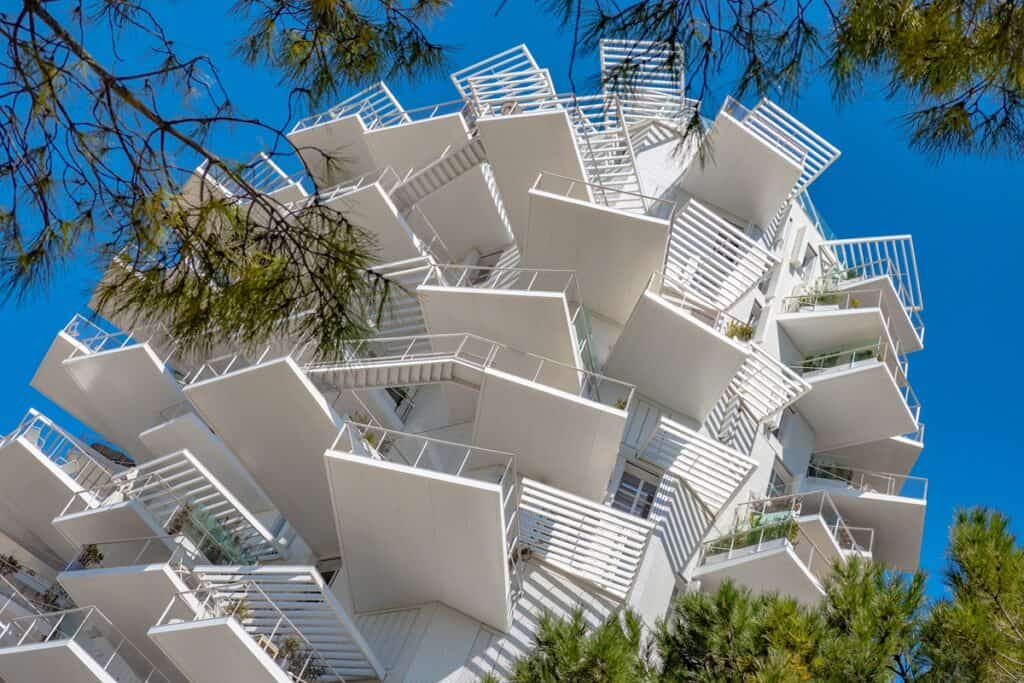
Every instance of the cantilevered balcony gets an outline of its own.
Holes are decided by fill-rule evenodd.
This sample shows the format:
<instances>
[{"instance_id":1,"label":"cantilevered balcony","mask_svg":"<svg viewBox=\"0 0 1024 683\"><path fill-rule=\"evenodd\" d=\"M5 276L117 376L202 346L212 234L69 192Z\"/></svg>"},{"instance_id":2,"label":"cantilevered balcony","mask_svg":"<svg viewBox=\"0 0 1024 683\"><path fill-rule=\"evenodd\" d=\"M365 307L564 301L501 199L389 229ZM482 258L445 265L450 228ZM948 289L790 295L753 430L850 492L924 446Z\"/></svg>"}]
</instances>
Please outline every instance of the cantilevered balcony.
<instances>
[{"instance_id":1,"label":"cantilevered balcony","mask_svg":"<svg viewBox=\"0 0 1024 683\"><path fill-rule=\"evenodd\" d=\"M850 524L875 528L874 559L900 571L914 571L918 568L927 498L928 479L920 477L859 469L823 455L814 457L805 475L796 485L802 490L821 489L829 492L837 508Z\"/></svg>"},{"instance_id":2,"label":"cantilevered balcony","mask_svg":"<svg viewBox=\"0 0 1024 683\"><path fill-rule=\"evenodd\" d=\"M861 294L878 290L881 294L883 307L890 322L892 336L899 341L903 352L908 353L922 349L925 329L920 315L924 307L912 237L908 235L831 240L822 243L820 251L823 264L823 280L832 288L861 298Z\"/></svg>"},{"instance_id":3,"label":"cantilevered balcony","mask_svg":"<svg viewBox=\"0 0 1024 683\"><path fill-rule=\"evenodd\" d=\"M767 230L773 223L786 202L800 193L839 156L839 150L779 106L764 98L751 111L731 97L727 97L707 135L713 155L707 163L692 162L683 179L683 188L694 197L717 206L745 221L756 224Z\"/></svg>"},{"instance_id":4,"label":"cantilevered balcony","mask_svg":"<svg viewBox=\"0 0 1024 683\"><path fill-rule=\"evenodd\" d=\"M304 200L308 195L301 182L289 176L266 154L260 153L251 161L238 170L238 176L254 190L284 205ZM244 188L219 165L212 166L205 160L191 175L182 189L182 194L197 207L212 198L236 202L247 201L249 190Z\"/></svg>"},{"instance_id":5,"label":"cantilevered balcony","mask_svg":"<svg viewBox=\"0 0 1024 683\"><path fill-rule=\"evenodd\" d=\"M521 484L519 515L520 543L528 557L536 558L589 583L619 601L624 600L632 588L654 525L651 521L630 515L527 478L523 478Z\"/></svg>"},{"instance_id":6,"label":"cantilevered balcony","mask_svg":"<svg viewBox=\"0 0 1024 683\"><path fill-rule=\"evenodd\" d=\"M55 338L32 379L32 386L95 431L102 434L137 461L144 462L154 456L139 439L139 434L153 425L162 413L180 405L185 399L175 379L179 372L170 364L176 353L174 342L157 328L127 332L105 330L82 316L76 315Z\"/></svg>"},{"instance_id":7,"label":"cantilevered balcony","mask_svg":"<svg viewBox=\"0 0 1024 683\"><path fill-rule=\"evenodd\" d=\"M736 529L729 534L703 543L693 576L701 581L702 587L713 590L726 580L731 580L756 592L776 592L793 597L804 604L815 605L824 595L823 585L831 572L834 562L843 560L852 555L871 557L874 534L872 529L848 526L827 494L820 491L754 501L738 506L736 510Z\"/></svg>"},{"instance_id":8,"label":"cantilevered balcony","mask_svg":"<svg viewBox=\"0 0 1024 683\"><path fill-rule=\"evenodd\" d=\"M574 367L582 366L581 350L588 340L578 334L577 321L582 314L582 303L576 274L570 270L486 267L451 265L436 265L428 271L423 282L417 289L428 332L433 335L467 333L488 339Z\"/></svg>"},{"instance_id":9,"label":"cantilevered balcony","mask_svg":"<svg viewBox=\"0 0 1024 683\"><path fill-rule=\"evenodd\" d=\"M18 427L0 441L0 504L4 513L3 530L29 552L58 566L75 556L77 549L54 528L52 522L69 498L110 482L115 474L124 468L106 459L73 437L33 408L25 416Z\"/></svg>"},{"instance_id":10,"label":"cantilevered balcony","mask_svg":"<svg viewBox=\"0 0 1024 683\"><path fill-rule=\"evenodd\" d=\"M342 424L321 393L453 382L477 391L473 445L518 454L520 471L553 478L549 482L596 500L603 496L614 462L633 386L467 334L370 339L355 343L349 353L338 359L318 359L310 349L297 349L287 357L259 354L254 362L239 355L204 367L185 391L207 421L242 460L288 519L316 551L318 546L336 549L337 536L323 524L319 511L331 504L322 473L322 456L334 440ZM282 462L280 452L291 452L292 457Z\"/></svg>"},{"instance_id":11,"label":"cantilevered balcony","mask_svg":"<svg viewBox=\"0 0 1024 683\"><path fill-rule=\"evenodd\" d=\"M808 356L801 362L792 366L813 389L794 405L815 432L814 451L824 451L869 442L916 431L919 425L920 406L907 380L905 360L898 355L886 336L873 343L849 347L842 350Z\"/></svg>"},{"instance_id":12,"label":"cantilevered balcony","mask_svg":"<svg viewBox=\"0 0 1024 683\"><path fill-rule=\"evenodd\" d=\"M343 674L331 662L261 587L253 580L206 588L175 596L160 619L149 631L149 635L186 675L192 683L219 683L230 680L242 680L253 683L313 683L317 681L343 681L354 676L350 669ZM357 674L359 678L377 678L377 672L368 667Z\"/></svg>"},{"instance_id":13,"label":"cantilevered balcony","mask_svg":"<svg viewBox=\"0 0 1024 683\"><path fill-rule=\"evenodd\" d=\"M49 606L36 599L36 593L26 590L24 586L19 587L16 583L0 573L0 634L13 619L28 616L37 615Z\"/></svg>"},{"instance_id":14,"label":"cantilevered balcony","mask_svg":"<svg viewBox=\"0 0 1024 683\"><path fill-rule=\"evenodd\" d=\"M663 267L670 228L671 203L651 197L640 197L652 215L612 208L589 199L613 190L579 180L542 171L529 192L529 222L521 243L523 265L535 268L566 268L576 271L583 297L590 310L620 325L624 324L647 283L650 273Z\"/></svg>"},{"instance_id":15,"label":"cantilevered balcony","mask_svg":"<svg viewBox=\"0 0 1024 683\"><path fill-rule=\"evenodd\" d=\"M8 683L38 683L42 681L59 681L63 683L168 683L168 678L114 626L96 606L70 610L22 617L11 621L0 632L0 677Z\"/></svg>"},{"instance_id":16,"label":"cantilevered balcony","mask_svg":"<svg viewBox=\"0 0 1024 683\"><path fill-rule=\"evenodd\" d=\"M365 133L376 128L407 122L408 118L401 106L384 83L379 82L353 95L325 112L301 119L287 136L319 187L332 187L344 181L370 172L378 166L365 139Z\"/></svg>"},{"instance_id":17,"label":"cantilevered balcony","mask_svg":"<svg viewBox=\"0 0 1024 683\"><path fill-rule=\"evenodd\" d=\"M843 463L863 470L889 473L894 476L906 476L912 471L924 447L925 424L921 423L916 431L901 435L841 448L816 453L811 457L838 463Z\"/></svg>"},{"instance_id":18,"label":"cantilevered balcony","mask_svg":"<svg viewBox=\"0 0 1024 683\"><path fill-rule=\"evenodd\" d=\"M438 601L505 632L511 627L516 560L513 554L518 534L516 468L511 454L348 422L326 455L327 475L347 580L357 613L392 609Z\"/></svg>"},{"instance_id":19,"label":"cantilevered balcony","mask_svg":"<svg viewBox=\"0 0 1024 683\"><path fill-rule=\"evenodd\" d=\"M114 476L97 486L74 496L62 513L53 520L53 526L80 547L95 542L142 537L161 532L177 533L180 528L197 529L218 541L217 547L224 549L225 560L233 563L277 560L282 555L273 534L223 485L188 451L178 451Z\"/></svg>"}]
</instances>

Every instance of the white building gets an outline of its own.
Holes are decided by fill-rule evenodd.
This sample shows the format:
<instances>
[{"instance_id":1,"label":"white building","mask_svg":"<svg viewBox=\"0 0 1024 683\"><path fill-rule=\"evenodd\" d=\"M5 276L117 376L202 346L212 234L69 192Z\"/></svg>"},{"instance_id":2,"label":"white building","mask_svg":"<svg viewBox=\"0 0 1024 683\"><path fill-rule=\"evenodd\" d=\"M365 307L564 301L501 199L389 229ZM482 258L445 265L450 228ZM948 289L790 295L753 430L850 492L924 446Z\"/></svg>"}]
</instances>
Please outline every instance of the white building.
<instances>
[{"instance_id":1,"label":"white building","mask_svg":"<svg viewBox=\"0 0 1024 683\"><path fill-rule=\"evenodd\" d=\"M296 147L344 154L343 172L310 152L304 160L326 199L379 238L380 270L402 284L378 333L333 360L284 339L255 354L227 348L209 360L184 357L160 330L126 330L78 315L57 333L31 384L107 441L90 447L34 410L0 444L0 550L21 562L0 584L0 678L7 683L146 681L208 683L364 680L469 682L490 671L501 678L528 649L542 612L566 614L579 604L591 622L629 606L652 626L680 591L712 589L726 579L816 602L834 561L861 554L900 571L917 568L927 482L910 474L924 443L918 404L909 383L907 357L922 348L921 295L910 236L835 239L812 206L806 189L840 154L825 138L767 99L750 109L729 98L709 126L712 157L702 164L693 145L680 149L673 124L699 104L684 97L683 76L660 68L663 46L609 41L602 46L602 70L631 59L642 67L636 87L581 96L556 92L549 74L522 45L452 74L454 101L406 111L382 82L295 126L290 136ZM268 162L252 180L285 201L306 201L306 189ZM231 184L195 176L228 196Z\"/></svg>"}]
</instances>

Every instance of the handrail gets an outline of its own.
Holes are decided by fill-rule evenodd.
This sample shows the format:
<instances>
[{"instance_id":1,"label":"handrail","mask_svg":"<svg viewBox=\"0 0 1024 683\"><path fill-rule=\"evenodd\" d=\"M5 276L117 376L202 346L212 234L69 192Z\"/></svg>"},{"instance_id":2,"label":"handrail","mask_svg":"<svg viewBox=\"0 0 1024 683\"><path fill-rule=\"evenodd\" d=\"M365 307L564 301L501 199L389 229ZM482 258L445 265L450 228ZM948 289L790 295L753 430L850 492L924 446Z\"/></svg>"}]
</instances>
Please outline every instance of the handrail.
<instances>
[{"instance_id":1,"label":"handrail","mask_svg":"<svg viewBox=\"0 0 1024 683\"><path fill-rule=\"evenodd\" d=\"M12 440L32 434L34 438L29 440L45 457L58 466L84 488L96 485L97 481L109 482L114 474L113 463L108 464L100 460L101 456L93 456L94 451L67 432L36 409L31 408L19 424L6 438ZM70 465L70 471L64 468Z\"/></svg>"},{"instance_id":2,"label":"handrail","mask_svg":"<svg viewBox=\"0 0 1024 683\"><path fill-rule=\"evenodd\" d=\"M299 119L289 133L295 133L337 120L350 115L358 115L364 126L369 129L373 129L406 122L407 116L385 83L377 82L325 111ZM368 117L369 121L362 121L364 115Z\"/></svg>"},{"instance_id":3,"label":"handrail","mask_svg":"<svg viewBox=\"0 0 1024 683\"><path fill-rule=\"evenodd\" d=\"M800 526L795 519L785 521L752 529L738 530L702 543L697 562L698 567L715 566L709 559L724 555L724 560L730 560L736 557L754 556L764 550L782 547L790 547L821 589L831 572L831 563L828 558Z\"/></svg>"},{"instance_id":4,"label":"handrail","mask_svg":"<svg viewBox=\"0 0 1024 683\"><path fill-rule=\"evenodd\" d=\"M635 197L645 202L647 213L652 213L651 205L661 206L666 210L663 218L670 216L675 209L676 203L668 200L628 190L621 189L581 179L571 177L547 171L541 171L530 189L575 199L587 200L572 194L577 185L583 187L597 189L603 192L613 192L617 194ZM568 185L562 193L545 186L545 179L555 179Z\"/></svg>"},{"instance_id":5,"label":"handrail","mask_svg":"<svg viewBox=\"0 0 1024 683\"><path fill-rule=\"evenodd\" d=\"M820 307L826 307L830 310L836 308L843 310L866 308L883 308L884 302L881 289L870 289L851 292L841 290L815 290L782 298L783 312L788 313L802 312L806 310L816 311ZM891 317L885 317L887 328Z\"/></svg>"},{"instance_id":6,"label":"handrail","mask_svg":"<svg viewBox=\"0 0 1024 683\"><path fill-rule=\"evenodd\" d=\"M780 513L787 514L793 519L815 515L821 517L829 533L841 549L862 550L871 551L871 547L863 548L857 546L852 530L846 523L828 492L824 490L812 490L752 500L739 504L734 511L734 529L752 528L754 514L760 522L767 516Z\"/></svg>"},{"instance_id":7,"label":"handrail","mask_svg":"<svg viewBox=\"0 0 1024 683\"><path fill-rule=\"evenodd\" d=\"M793 137L777 126L766 120L758 119L756 127L751 126L752 132L779 148L783 153L801 166L805 164L808 154L808 149ZM729 94L723 102L722 110L738 122L743 123L750 117L755 113Z\"/></svg>"},{"instance_id":8,"label":"handrail","mask_svg":"<svg viewBox=\"0 0 1024 683\"><path fill-rule=\"evenodd\" d=\"M347 180L324 190L315 197L307 200L311 202L315 201L322 204L327 204L339 198L373 185L380 183L386 195L396 188L403 180L393 168L385 167L364 174L358 178ZM391 183L385 186L385 177Z\"/></svg>"},{"instance_id":9,"label":"handrail","mask_svg":"<svg viewBox=\"0 0 1024 683\"><path fill-rule=\"evenodd\" d=\"M329 674L336 681L345 681L343 677L316 648L308 638L255 581L240 581L234 583L222 584L176 593L157 621L155 627L182 623L186 621L201 622L224 618L234 619L266 654L296 683L312 683ZM255 620L251 614L250 600L259 601L261 610L269 609L272 615ZM272 627L260 623L277 615ZM180 603L181 609L173 610Z\"/></svg>"},{"instance_id":10,"label":"handrail","mask_svg":"<svg viewBox=\"0 0 1024 683\"><path fill-rule=\"evenodd\" d=\"M27 644L62 642L77 642L84 639L80 644L96 663L115 680L125 683L151 683L157 680L167 683L167 679L145 655L135 647L111 621L95 605L61 611L22 617L11 620L0 633L0 642L6 647L20 647ZM144 676L136 671L128 662L129 656L132 661L145 663ZM98 638L102 638L110 648L108 652L98 652L99 644ZM114 663L118 664L116 673L112 673ZM103 662L99 656L107 658Z\"/></svg>"},{"instance_id":11,"label":"handrail","mask_svg":"<svg viewBox=\"0 0 1024 683\"><path fill-rule=\"evenodd\" d=\"M842 483L848 487L863 492L918 499L923 501L927 500L928 479L924 477L868 470L850 467L843 465L816 464L812 461L808 466L805 477L835 481ZM912 495L903 491L907 483L913 483L922 487L919 495Z\"/></svg>"},{"instance_id":12,"label":"handrail","mask_svg":"<svg viewBox=\"0 0 1024 683\"><path fill-rule=\"evenodd\" d=\"M559 292L566 296L567 301L574 305L582 302L577 276L575 270L513 267L503 267L451 264L434 264L428 270L420 286L459 287L502 290Z\"/></svg>"},{"instance_id":13,"label":"handrail","mask_svg":"<svg viewBox=\"0 0 1024 683\"><path fill-rule=\"evenodd\" d=\"M792 364L788 367L802 375L824 371L851 369L865 361L876 360L887 368L910 406L912 390L907 395L904 390L910 389L907 380L907 357L898 355L899 343L897 339L894 349L887 338L880 337L878 341L872 344L861 345L822 354L813 354L804 358L801 362Z\"/></svg>"},{"instance_id":14,"label":"handrail","mask_svg":"<svg viewBox=\"0 0 1024 683\"><path fill-rule=\"evenodd\" d=\"M149 344L160 334L165 335L170 341L170 349L160 360L162 364L168 365L178 350L178 342L171 337L161 324L153 324L129 331L108 331L77 312L61 331L77 340L87 350L83 353L76 347L69 358L123 348L135 345Z\"/></svg>"},{"instance_id":15,"label":"handrail","mask_svg":"<svg viewBox=\"0 0 1024 683\"><path fill-rule=\"evenodd\" d=\"M202 549L202 543L196 543L183 532L176 534L129 538L85 544L79 554L65 566L64 572L74 572L100 568L105 569L136 566L143 564L168 564L176 574L182 577L189 577L196 566L213 564ZM107 559L108 553L117 555L116 565Z\"/></svg>"},{"instance_id":16,"label":"handrail","mask_svg":"<svg viewBox=\"0 0 1024 683\"><path fill-rule=\"evenodd\" d=\"M755 332L748 323L719 308L710 305L705 298L694 294L691 289L671 275L661 271L655 271L649 279L646 290L655 294L710 328L739 342L749 342Z\"/></svg>"}]
</instances>

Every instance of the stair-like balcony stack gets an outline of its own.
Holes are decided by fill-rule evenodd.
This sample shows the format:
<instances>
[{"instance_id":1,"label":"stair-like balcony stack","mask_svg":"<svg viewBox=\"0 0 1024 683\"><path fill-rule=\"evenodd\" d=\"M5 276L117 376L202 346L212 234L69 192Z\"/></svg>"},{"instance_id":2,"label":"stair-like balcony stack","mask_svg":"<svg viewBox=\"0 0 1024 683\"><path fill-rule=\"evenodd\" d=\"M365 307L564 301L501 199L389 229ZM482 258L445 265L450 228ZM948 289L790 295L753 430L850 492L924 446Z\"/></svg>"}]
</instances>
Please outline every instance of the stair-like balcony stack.
<instances>
[{"instance_id":1,"label":"stair-like balcony stack","mask_svg":"<svg viewBox=\"0 0 1024 683\"><path fill-rule=\"evenodd\" d=\"M58 567L72 558L78 550L53 527L52 520L60 513L61 501L99 486L107 485L122 467L108 460L75 438L39 412L31 409L15 429L0 441L0 503L4 519L4 532L30 552Z\"/></svg>"},{"instance_id":2,"label":"stair-like balcony stack","mask_svg":"<svg viewBox=\"0 0 1024 683\"><path fill-rule=\"evenodd\" d=\"M873 528L850 527L826 491L807 492L753 501L737 506L734 530L727 535L705 542L701 548L693 575L703 586L713 590L725 580L731 580L758 592L777 592L791 596L806 604L816 604L824 594L824 585L836 561L841 562L854 555L871 558L875 541Z\"/></svg>"},{"instance_id":3,"label":"stair-like balcony stack","mask_svg":"<svg viewBox=\"0 0 1024 683\"><path fill-rule=\"evenodd\" d=\"M0 676L8 683L36 683L40 681L70 681L85 683L169 683L164 674L118 630L96 606L69 610L26 616L13 620L0 630Z\"/></svg>"},{"instance_id":4,"label":"stair-like balcony stack","mask_svg":"<svg viewBox=\"0 0 1024 683\"><path fill-rule=\"evenodd\" d=\"M360 424L347 422L326 455L327 474L346 577L357 613L402 608L439 601L498 630L511 628L513 602L518 580L515 550L518 535L516 466L511 454Z\"/></svg>"},{"instance_id":5,"label":"stair-like balcony stack","mask_svg":"<svg viewBox=\"0 0 1024 683\"><path fill-rule=\"evenodd\" d=\"M32 380L32 386L96 432L105 435L112 443L138 461L144 461L154 456L139 439L139 434L153 425L161 414L184 402L178 382L187 366L171 366L179 357L176 343L159 325L126 332L101 328L96 322L76 314L55 338Z\"/></svg>"},{"instance_id":6,"label":"stair-like balcony stack","mask_svg":"<svg viewBox=\"0 0 1024 683\"><path fill-rule=\"evenodd\" d=\"M361 176L379 167L365 139L366 131L410 121L404 110L384 83L379 82L353 95L327 111L298 121L288 136L318 187L333 187L349 178Z\"/></svg>"},{"instance_id":7,"label":"stair-like balcony stack","mask_svg":"<svg viewBox=\"0 0 1024 683\"><path fill-rule=\"evenodd\" d=\"M832 163L838 158L840 151L804 124L770 100L764 98L752 109L748 109L731 97L727 97L708 134L709 143L714 152L709 163L691 163L683 179L683 188L694 197L719 207L743 220L757 225L772 236L779 227L779 220L788 202L797 196Z\"/></svg>"},{"instance_id":8,"label":"stair-like balcony stack","mask_svg":"<svg viewBox=\"0 0 1024 683\"><path fill-rule=\"evenodd\" d=\"M876 530L874 559L898 571L916 571L918 565L927 499L928 479L921 477L860 469L828 454L813 455L806 472L795 484L798 490L820 489L829 492L839 512L852 524L871 527Z\"/></svg>"},{"instance_id":9,"label":"stair-like balcony stack","mask_svg":"<svg viewBox=\"0 0 1024 683\"><path fill-rule=\"evenodd\" d=\"M193 683L215 683L236 679L272 683L312 683L385 678L386 672L351 617L313 567L198 567L199 587L172 597L148 631L149 636Z\"/></svg>"}]
</instances>

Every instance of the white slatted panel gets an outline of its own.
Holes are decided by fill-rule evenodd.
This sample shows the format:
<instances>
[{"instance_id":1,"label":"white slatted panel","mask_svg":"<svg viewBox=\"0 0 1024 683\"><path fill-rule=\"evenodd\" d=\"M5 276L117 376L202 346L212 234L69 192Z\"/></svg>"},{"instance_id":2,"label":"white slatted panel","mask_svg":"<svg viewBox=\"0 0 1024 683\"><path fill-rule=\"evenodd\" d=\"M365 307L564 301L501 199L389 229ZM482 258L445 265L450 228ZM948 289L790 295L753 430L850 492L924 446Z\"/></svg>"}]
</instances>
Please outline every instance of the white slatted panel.
<instances>
[{"instance_id":1,"label":"white slatted panel","mask_svg":"<svg viewBox=\"0 0 1024 683\"><path fill-rule=\"evenodd\" d=\"M525 477L521 483L520 506L520 544L531 549L535 555L554 566L590 582L620 599L625 598L631 588L644 553L653 525L650 521L619 512L608 507L545 485Z\"/></svg>"},{"instance_id":2,"label":"white slatted panel","mask_svg":"<svg viewBox=\"0 0 1024 683\"><path fill-rule=\"evenodd\" d=\"M709 305L720 310L727 309L758 283L777 259L762 246L741 232L740 228L727 221L692 198L673 218L664 271L666 275L697 295Z\"/></svg>"},{"instance_id":3,"label":"white slatted panel","mask_svg":"<svg viewBox=\"0 0 1024 683\"><path fill-rule=\"evenodd\" d=\"M538 65L525 44L521 44L496 54L462 69L456 71L451 74L451 79L456 89L463 98L468 99L472 96L469 79L477 78L479 83L484 83L490 77L496 77L504 74L538 70Z\"/></svg>"},{"instance_id":4,"label":"white slatted panel","mask_svg":"<svg viewBox=\"0 0 1024 683\"><path fill-rule=\"evenodd\" d=\"M642 458L683 480L695 492L712 515L717 514L722 507L735 493L757 466L756 461L669 418L662 417L657 430L641 453Z\"/></svg>"},{"instance_id":5,"label":"white slatted panel","mask_svg":"<svg viewBox=\"0 0 1024 683\"><path fill-rule=\"evenodd\" d=\"M792 370L756 345L751 345L749 355L730 384L729 390L742 397L752 416L758 421L762 421L795 402L806 393L811 390L811 386Z\"/></svg>"},{"instance_id":6,"label":"white slatted panel","mask_svg":"<svg viewBox=\"0 0 1024 683\"><path fill-rule=\"evenodd\" d=\"M923 299L921 291L912 235L895 235L878 237L832 240L823 242L823 246L831 250L841 270L834 275L838 286L853 280L860 280L883 276L890 278L905 308L909 311L923 311Z\"/></svg>"},{"instance_id":7,"label":"white slatted panel","mask_svg":"<svg viewBox=\"0 0 1024 683\"><path fill-rule=\"evenodd\" d=\"M803 166L803 173L789 196L794 197L801 192L840 156L841 151L771 100L764 97L743 120L744 125L778 148L784 154L793 158L794 154L791 144L779 144L780 140L785 139L796 143L797 147L804 152L803 159L794 159Z\"/></svg>"},{"instance_id":8,"label":"white slatted panel","mask_svg":"<svg viewBox=\"0 0 1024 683\"><path fill-rule=\"evenodd\" d=\"M622 104L626 121L631 124L650 118L676 118L684 108L684 67L682 49L663 42L608 39L602 39L600 45L601 72L603 87L606 96L616 96Z\"/></svg>"}]
</instances>

